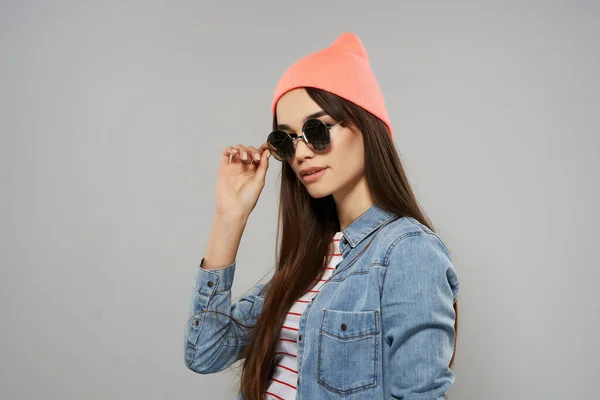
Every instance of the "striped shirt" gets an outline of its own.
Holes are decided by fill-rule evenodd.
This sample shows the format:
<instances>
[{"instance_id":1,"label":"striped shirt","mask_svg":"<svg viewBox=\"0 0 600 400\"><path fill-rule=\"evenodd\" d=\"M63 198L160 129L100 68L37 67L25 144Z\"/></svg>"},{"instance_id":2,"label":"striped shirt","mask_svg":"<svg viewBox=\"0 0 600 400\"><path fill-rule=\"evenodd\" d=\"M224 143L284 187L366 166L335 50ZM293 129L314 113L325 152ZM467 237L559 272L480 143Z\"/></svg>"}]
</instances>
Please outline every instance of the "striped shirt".
<instances>
[{"instance_id":1,"label":"striped shirt","mask_svg":"<svg viewBox=\"0 0 600 400\"><path fill-rule=\"evenodd\" d=\"M306 308L311 299L319 292L321 287L329 278L332 274L336 266L342 259L339 243L343 233L340 231L333 236L331 247L330 260L323 272L321 279L315 281L316 283L313 288L303 295L296 301L288 312L283 324L276 350L275 363L275 367L270 379L267 391L264 395L264 399L274 400L272 399L282 400L295 399L298 377L297 358L297 340L300 317Z\"/></svg>"}]
</instances>

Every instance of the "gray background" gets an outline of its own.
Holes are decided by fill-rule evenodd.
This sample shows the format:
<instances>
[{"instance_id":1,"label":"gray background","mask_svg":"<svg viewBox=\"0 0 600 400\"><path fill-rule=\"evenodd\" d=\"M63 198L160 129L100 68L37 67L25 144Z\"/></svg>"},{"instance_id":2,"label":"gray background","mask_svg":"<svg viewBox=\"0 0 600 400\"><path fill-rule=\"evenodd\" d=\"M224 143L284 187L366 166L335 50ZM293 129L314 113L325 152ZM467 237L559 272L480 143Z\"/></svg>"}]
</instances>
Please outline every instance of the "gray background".
<instances>
[{"instance_id":1,"label":"gray background","mask_svg":"<svg viewBox=\"0 0 600 400\"><path fill-rule=\"evenodd\" d=\"M216 171L222 147L233 144L260 145L270 129L272 89L285 69L300 57L330 45L342 31L358 33L368 51L394 126L394 137L419 200L452 251L461 282L459 342L450 399L571 399L598 396L600 373L598 283L600 204L599 175L600 48L599 7L591 2L502 2L449 4L445 2L283 2L113 1L13 1L0 4L0 210L0 286L1 334L0 397L4 399L121 399L234 398L233 372L204 377L186 369L183 359L183 334L194 275L206 246L215 203ZM236 298L270 271L274 261L277 190L280 165L272 158L267 183L241 242L233 294Z\"/></svg>"}]
</instances>

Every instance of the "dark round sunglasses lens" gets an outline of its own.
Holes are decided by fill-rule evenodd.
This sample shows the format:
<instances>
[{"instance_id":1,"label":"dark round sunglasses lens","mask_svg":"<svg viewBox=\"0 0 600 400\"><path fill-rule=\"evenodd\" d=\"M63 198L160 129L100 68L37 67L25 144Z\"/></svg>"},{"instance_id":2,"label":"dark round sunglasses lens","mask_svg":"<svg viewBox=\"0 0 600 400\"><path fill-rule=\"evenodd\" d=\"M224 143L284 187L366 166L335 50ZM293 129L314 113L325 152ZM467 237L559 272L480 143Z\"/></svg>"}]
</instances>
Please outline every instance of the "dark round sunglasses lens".
<instances>
[{"instance_id":1,"label":"dark round sunglasses lens","mask_svg":"<svg viewBox=\"0 0 600 400\"><path fill-rule=\"evenodd\" d=\"M320 120L316 119L311 119L306 122L303 127L305 136L307 140L310 144L315 150L325 150L328 146L330 142L330 135L328 126Z\"/></svg>"},{"instance_id":2,"label":"dark round sunglasses lens","mask_svg":"<svg viewBox=\"0 0 600 400\"><path fill-rule=\"evenodd\" d=\"M287 133L282 131L277 130L270 133L267 139L268 145L269 143L271 153L279 160L286 160L292 157L294 153L293 143L290 137Z\"/></svg>"}]
</instances>

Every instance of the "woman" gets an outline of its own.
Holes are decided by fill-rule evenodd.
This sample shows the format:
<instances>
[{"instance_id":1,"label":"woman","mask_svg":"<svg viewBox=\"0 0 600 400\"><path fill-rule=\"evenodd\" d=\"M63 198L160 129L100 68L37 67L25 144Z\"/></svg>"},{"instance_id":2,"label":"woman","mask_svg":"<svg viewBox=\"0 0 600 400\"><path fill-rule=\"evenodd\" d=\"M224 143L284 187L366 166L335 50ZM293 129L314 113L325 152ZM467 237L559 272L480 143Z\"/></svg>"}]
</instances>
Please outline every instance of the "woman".
<instances>
[{"instance_id":1,"label":"woman","mask_svg":"<svg viewBox=\"0 0 600 400\"><path fill-rule=\"evenodd\" d=\"M208 247L196 276L184 342L186 367L201 374L220 372L238 360L244 360L238 399L426 399L443 399L454 380L452 367L456 342L458 277L448 250L417 203L392 140L392 129L378 83L371 71L367 54L358 36L345 32L330 46L299 60L284 73L275 90L272 106L273 130L259 148L239 144L224 148L218 174L217 206ZM282 166L279 218L281 236L275 273L267 283L259 283L235 303L230 300L238 247L247 220L263 188L271 154Z\"/></svg>"}]
</instances>

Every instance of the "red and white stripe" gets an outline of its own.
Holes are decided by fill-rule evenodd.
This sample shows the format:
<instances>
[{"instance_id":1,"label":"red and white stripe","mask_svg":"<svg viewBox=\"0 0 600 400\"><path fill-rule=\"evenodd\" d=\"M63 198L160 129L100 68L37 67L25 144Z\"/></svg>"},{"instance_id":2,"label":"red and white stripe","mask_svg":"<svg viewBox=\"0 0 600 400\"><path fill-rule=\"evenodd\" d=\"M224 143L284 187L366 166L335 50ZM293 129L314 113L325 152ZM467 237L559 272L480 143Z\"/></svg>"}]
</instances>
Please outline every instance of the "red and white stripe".
<instances>
[{"instance_id":1,"label":"red and white stripe","mask_svg":"<svg viewBox=\"0 0 600 400\"><path fill-rule=\"evenodd\" d=\"M289 311L283 324L276 350L276 366L270 379L268 388L264 396L265 399L275 399L282 400L295 399L298 379L297 357L297 341L299 322L300 317L306 308L311 299L318 293L323 285L329 278L332 274L336 266L342 259L339 243L343 233L340 231L335 234L332 240L331 247L331 258L320 279L316 281L314 287L299 298L293 305Z\"/></svg>"}]
</instances>

